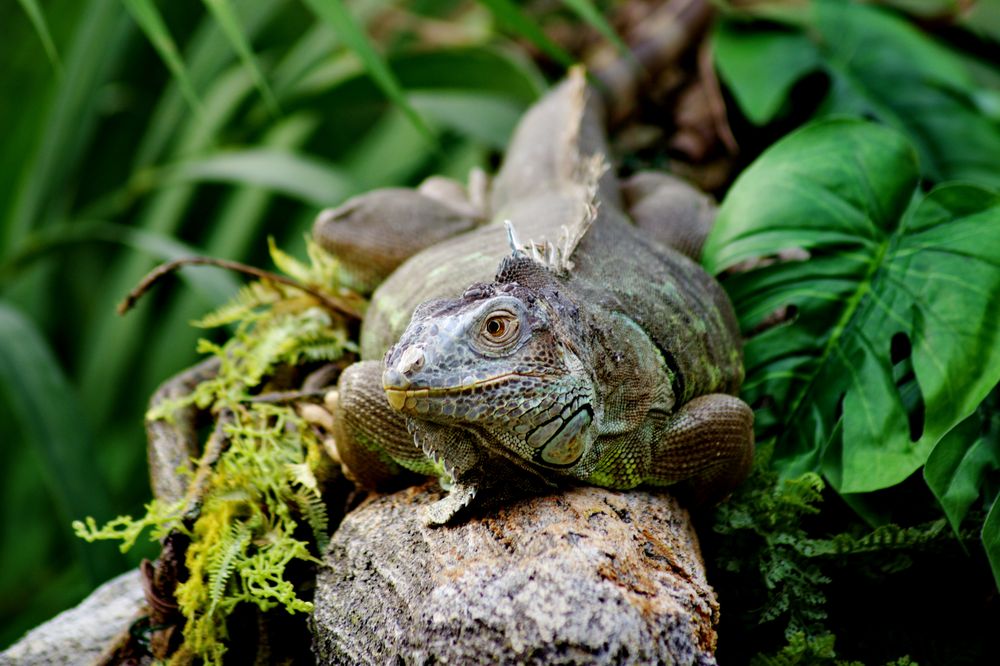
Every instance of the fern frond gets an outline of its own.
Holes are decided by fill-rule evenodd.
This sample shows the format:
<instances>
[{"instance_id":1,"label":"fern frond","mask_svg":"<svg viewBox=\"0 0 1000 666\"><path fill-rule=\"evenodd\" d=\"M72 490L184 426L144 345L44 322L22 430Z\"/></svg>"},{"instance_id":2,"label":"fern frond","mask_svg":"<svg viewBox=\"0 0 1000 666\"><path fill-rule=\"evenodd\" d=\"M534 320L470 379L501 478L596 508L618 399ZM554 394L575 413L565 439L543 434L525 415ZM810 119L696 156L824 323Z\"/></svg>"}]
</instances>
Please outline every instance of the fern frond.
<instances>
[{"instance_id":1,"label":"fern frond","mask_svg":"<svg viewBox=\"0 0 1000 666\"><path fill-rule=\"evenodd\" d=\"M323 553L326 549L329 539L329 519L326 507L321 497L317 493L300 491L292 495L293 500L312 531L318 552Z\"/></svg>"},{"instance_id":2,"label":"fern frond","mask_svg":"<svg viewBox=\"0 0 1000 666\"><path fill-rule=\"evenodd\" d=\"M255 310L273 305L283 297L283 292L277 287L261 282L253 282L240 288L231 300L193 323L194 326L201 328L215 328L251 318L256 314Z\"/></svg>"},{"instance_id":3,"label":"fern frond","mask_svg":"<svg viewBox=\"0 0 1000 666\"><path fill-rule=\"evenodd\" d=\"M778 652L770 655L756 655L750 662L752 666L813 666L817 664L828 664L833 665L836 654L834 649L835 639L832 634L827 633L811 636L803 632L790 632L786 637L787 644ZM840 662L835 662L840 666L851 666L851 664Z\"/></svg>"},{"instance_id":4,"label":"fern frond","mask_svg":"<svg viewBox=\"0 0 1000 666\"><path fill-rule=\"evenodd\" d=\"M245 522L237 522L230 525L222 541L215 545L213 554L211 555L208 570L209 594L210 602L208 614L214 613L219 602L222 598L227 582L235 570L238 560L245 555L247 547L251 538L251 530Z\"/></svg>"},{"instance_id":5,"label":"fern frond","mask_svg":"<svg viewBox=\"0 0 1000 666\"><path fill-rule=\"evenodd\" d=\"M277 247L273 237L268 237L268 243L269 253L272 260L277 268L290 277L302 283L311 283L312 272L311 268Z\"/></svg>"},{"instance_id":6,"label":"fern frond","mask_svg":"<svg viewBox=\"0 0 1000 666\"><path fill-rule=\"evenodd\" d=\"M204 469L199 495L200 509L192 527L186 528L182 521L189 514L183 502L168 507L152 501L144 518L121 517L101 527L91 518L73 525L83 539L119 539L126 551L148 527L155 539L180 529L192 537L184 559L189 577L177 586L176 595L184 619L184 642L175 655L177 659L221 665L227 652L227 619L239 604L252 604L264 611L280 605L289 613L310 611L313 605L300 598L293 582L286 577L286 569L294 559L318 563L315 555L326 548L330 520L319 489L331 465L313 429L295 411L293 405L248 402L247 397L261 384L275 380L276 369L297 363L334 360L358 347L348 339L345 324L293 287L256 282L243 287L232 301L197 322L204 327L237 324L234 332L223 345L202 339L197 350L219 358L218 373L181 398L161 403L147 414L147 418L170 418L176 410L193 405L216 414L232 414L223 424L227 445ZM270 246L276 264L290 276L317 289L342 290L338 263L309 241L309 266ZM310 541L295 538L300 521L310 525Z\"/></svg>"},{"instance_id":7,"label":"fern frond","mask_svg":"<svg viewBox=\"0 0 1000 666\"><path fill-rule=\"evenodd\" d=\"M184 499L167 505L157 500L153 500L145 505L146 513L141 519L134 519L130 516L119 516L99 527L93 517L86 517L84 521L73 521L72 526L75 536L89 542L104 540L120 540L119 550L124 553L131 549L137 539L146 529L150 529L150 539L155 540L161 539L172 531L183 529L182 520L186 505Z\"/></svg>"}]
</instances>

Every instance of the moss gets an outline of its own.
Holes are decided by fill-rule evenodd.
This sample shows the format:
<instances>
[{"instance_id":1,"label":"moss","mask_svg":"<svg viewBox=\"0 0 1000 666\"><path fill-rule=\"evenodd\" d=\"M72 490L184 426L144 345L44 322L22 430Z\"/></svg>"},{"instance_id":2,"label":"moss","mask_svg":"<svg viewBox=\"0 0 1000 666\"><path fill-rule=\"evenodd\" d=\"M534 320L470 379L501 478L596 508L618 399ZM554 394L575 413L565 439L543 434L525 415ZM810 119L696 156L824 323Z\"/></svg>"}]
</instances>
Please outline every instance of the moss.
<instances>
[{"instance_id":1,"label":"moss","mask_svg":"<svg viewBox=\"0 0 1000 666\"><path fill-rule=\"evenodd\" d=\"M178 503L149 502L146 515L136 520L124 515L99 528L92 518L73 524L77 535L87 540L118 539L124 552L146 529L154 541L178 530L191 538L184 558L188 577L177 585L175 594L184 620L184 641L172 660L184 664L196 656L208 664L221 663L227 651L227 620L239 604L253 604L262 611L281 607L288 613L309 613L313 605L302 597L287 574L292 561L316 564L328 538L329 521L321 490L333 466L321 447L320 434L294 410L294 404L253 401L253 396L269 388L276 375L290 366L335 360L357 348L348 338L348 321L319 307L314 298L292 287L260 281L243 288L233 301L200 321L201 326L235 325L235 333L222 345L200 340L199 351L217 356L221 365L217 376L199 384L191 394L152 409L146 418L169 418L173 411L194 403L217 418L217 436L224 443L221 452L208 445L195 470L203 485ZM338 264L309 243L310 264L302 264L272 247L272 256L283 271L303 284L342 295Z\"/></svg>"}]
</instances>

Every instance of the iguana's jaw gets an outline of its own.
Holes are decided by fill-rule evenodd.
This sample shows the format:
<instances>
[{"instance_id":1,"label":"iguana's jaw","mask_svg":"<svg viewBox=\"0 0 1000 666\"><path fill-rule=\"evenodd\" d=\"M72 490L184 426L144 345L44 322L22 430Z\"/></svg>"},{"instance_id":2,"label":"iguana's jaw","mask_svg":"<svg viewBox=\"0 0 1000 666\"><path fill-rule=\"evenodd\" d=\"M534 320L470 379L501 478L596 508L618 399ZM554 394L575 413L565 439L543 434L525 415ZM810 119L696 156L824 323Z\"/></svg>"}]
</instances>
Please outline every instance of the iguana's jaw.
<instances>
[{"instance_id":1,"label":"iguana's jaw","mask_svg":"<svg viewBox=\"0 0 1000 666\"><path fill-rule=\"evenodd\" d=\"M394 385L384 382L383 387L389 404L398 411L419 415L427 412L429 408L425 401L430 398L442 398L472 393L505 384L516 378L537 378L539 375L523 373L506 373L497 376L476 380L466 384L447 387L429 387L419 388Z\"/></svg>"}]
</instances>

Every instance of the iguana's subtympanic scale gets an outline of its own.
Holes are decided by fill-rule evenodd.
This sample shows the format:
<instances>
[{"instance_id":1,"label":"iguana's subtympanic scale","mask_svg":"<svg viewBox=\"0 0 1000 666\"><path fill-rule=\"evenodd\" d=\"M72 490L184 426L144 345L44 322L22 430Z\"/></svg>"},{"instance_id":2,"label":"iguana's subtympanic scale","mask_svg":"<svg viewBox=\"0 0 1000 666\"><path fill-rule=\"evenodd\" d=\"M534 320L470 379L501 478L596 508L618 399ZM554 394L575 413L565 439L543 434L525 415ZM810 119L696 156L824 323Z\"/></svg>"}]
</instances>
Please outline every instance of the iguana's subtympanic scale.
<instances>
[{"instance_id":1,"label":"iguana's subtympanic scale","mask_svg":"<svg viewBox=\"0 0 1000 666\"><path fill-rule=\"evenodd\" d=\"M616 178L604 165L606 149L598 105L577 73L529 109L516 130L482 216L490 222L427 247L404 262L375 292L362 332L362 361L346 369L339 384L334 436L341 460L359 481L374 486L405 468L444 477L450 494L429 509L429 522L446 522L486 486L516 486L524 478L554 482L564 478L618 489L685 482L696 498L723 497L746 475L753 452L752 410L735 396L743 378L740 341L731 305L719 285L692 259L644 234L626 215ZM689 250L698 246L690 239L704 233L704 220L691 213L702 199L689 190L682 210L643 214L643 222L661 226L659 236ZM350 215L341 210L318 222L315 235L336 251L339 239L351 234ZM413 206L414 216L381 219L381 225L434 225Z\"/></svg>"}]
</instances>

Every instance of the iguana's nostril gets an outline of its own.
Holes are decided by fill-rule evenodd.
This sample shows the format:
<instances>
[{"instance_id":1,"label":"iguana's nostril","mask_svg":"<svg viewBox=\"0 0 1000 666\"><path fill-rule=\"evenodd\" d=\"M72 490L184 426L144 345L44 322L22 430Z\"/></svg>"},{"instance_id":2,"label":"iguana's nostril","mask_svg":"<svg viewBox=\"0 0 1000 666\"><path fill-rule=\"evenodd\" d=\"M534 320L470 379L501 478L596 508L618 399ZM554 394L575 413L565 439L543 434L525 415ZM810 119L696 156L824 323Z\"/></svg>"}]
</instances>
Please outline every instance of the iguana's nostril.
<instances>
[{"instance_id":1,"label":"iguana's nostril","mask_svg":"<svg viewBox=\"0 0 1000 666\"><path fill-rule=\"evenodd\" d=\"M422 348L413 346L407 348L402 354L396 365L396 370L404 376L408 376L422 368L424 364L425 358Z\"/></svg>"},{"instance_id":2,"label":"iguana's nostril","mask_svg":"<svg viewBox=\"0 0 1000 666\"><path fill-rule=\"evenodd\" d=\"M404 390L408 388L411 384L410 380L394 368L387 368L383 373L382 381L384 389L395 389Z\"/></svg>"}]
</instances>

